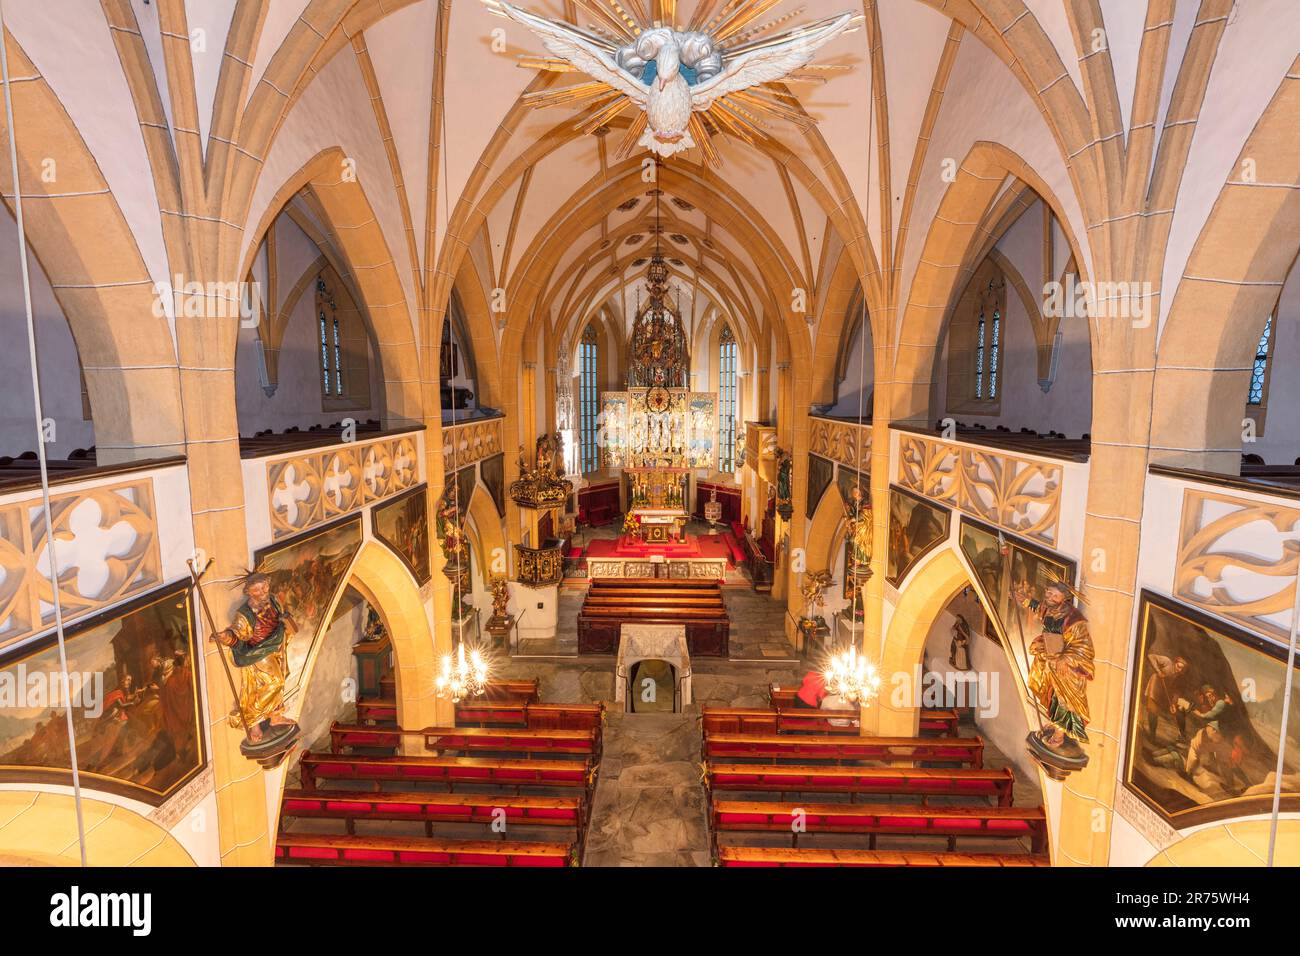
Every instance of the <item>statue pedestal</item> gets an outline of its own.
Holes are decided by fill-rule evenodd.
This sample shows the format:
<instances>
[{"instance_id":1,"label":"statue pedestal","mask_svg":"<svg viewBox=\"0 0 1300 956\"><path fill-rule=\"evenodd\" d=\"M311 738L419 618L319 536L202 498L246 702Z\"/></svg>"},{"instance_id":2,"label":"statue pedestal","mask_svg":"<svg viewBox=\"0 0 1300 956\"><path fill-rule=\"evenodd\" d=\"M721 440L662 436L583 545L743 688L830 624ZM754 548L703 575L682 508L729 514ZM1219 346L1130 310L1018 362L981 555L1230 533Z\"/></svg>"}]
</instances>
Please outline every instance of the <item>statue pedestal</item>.
<instances>
[{"instance_id":1,"label":"statue pedestal","mask_svg":"<svg viewBox=\"0 0 1300 956\"><path fill-rule=\"evenodd\" d=\"M515 618L508 614L503 617L494 616L488 620L486 627L489 637L489 646L493 649L509 650L511 632L513 631Z\"/></svg>"},{"instance_id":2,"label":"statue pedestal","mask_svg":"<svg viewBox=\"0 0 1300 956\"><path fill-rule=\"evenodd\" d=\"M828 654L832 648L832 631L822 618L798 618L794 632L796 654L805 658Z\"/></svg>"}]
</instances>

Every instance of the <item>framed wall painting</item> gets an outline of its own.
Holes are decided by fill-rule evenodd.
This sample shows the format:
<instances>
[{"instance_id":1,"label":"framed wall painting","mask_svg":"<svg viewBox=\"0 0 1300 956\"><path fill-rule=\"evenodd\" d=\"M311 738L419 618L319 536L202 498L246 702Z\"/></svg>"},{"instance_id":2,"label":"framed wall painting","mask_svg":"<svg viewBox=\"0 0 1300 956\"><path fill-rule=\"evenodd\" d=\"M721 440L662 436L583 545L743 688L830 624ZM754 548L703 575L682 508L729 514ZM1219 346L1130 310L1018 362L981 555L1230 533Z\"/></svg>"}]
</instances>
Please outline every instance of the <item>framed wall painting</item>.
<instances>
[{"instance_id":1,"label":"framed wall painting","mask_svg":"<svg viewBox=\"0 0 1300 956\"><path fill-rule=\"evenodd\" d=\"M479 464L481 480L488 490L496 507L499 516L504 517L505 513L504 496L505 492L504 471L504 453L499 453L488 458L483 459Z\"/></svg>"},{"instance_id":2,"label":"framed wall painting","mask_svg":"<svg viewBox=\"0 0 1300 956\"><path fill-rule=\"evenodd\" d=\"M67 714L71 709L80 783L85 789L103 791L159 806L202 772L207 764L192 595L187 580L147 593L130 602L93 615L64 631L69 681L63 688L56 635L51 633L21 645L0 658L0 780L72 784Z\"/></svg>"},{"instance_id":3,"label":"framed wall painting","mask_svg":"<svg viewBox=\"0 0 1300 956\"><path fill-rule=\"evenodd\" d=\"M824 493L833 480L834 470L834 463L828 459L809 453L808 458L808 476L806 490L806 517L811 520Z\"/></svg>"},{"instance_id":4,"label":"framed wall painting","mask_svg":"<svg viewBox=\"0 0 1300 956\"><path fill-rule=\"evenodd\" d=\"M1141 594L1134 651L1123 785L1176 829L1248 815L1272 812L1279 743L1285 746L1280 810L1300 810L1300 707L1300 667L1291 669L1292 705L1285 736L1282 731L1282 708L1287 682L1287 646L1233 626L1146 589Z\"/></svg>"},{"instance_id":5,"label":"framed wall painting","mask_svg":"<svg viewBox=\"0 0 1300 956\"><path fill-rule=\"evenodd\" d=\"M1023 683L1027 677L1029 668L1028 649L1043 630L1042 622L1035 612L1017 602L1013 596L1016 589L1022 589L1032 598L1042 600L1047 583L1059 579L1075 585L1077 566L1073 560L962 514L960 523L959 546L969 565L975 572L975 588L983 603L988 619L987 636L1007 648L1018 668Z\"/></svg>"},{"instance_id":6,"label":"framed wall painting","mask_svg":"<svg viewBox=\"0 0 1300 956\"><path fill-rule=\"evenodd\" d=\"M890 508L889 541L886 580L897 588L918 561L948 538L951 520L950 511L908 491L891 484L889 496Z\"/></svg>"},{"instance_id":7,"label":"framed wall painting","mask_svg":"<svg viewBox=\"0 0 1300 956\"><path fill-rule=\"evenodd\" d=\"M372 512L374 536L400 556L419 585L425 585L431 578L431 567L429 541L428 484L421 485L375 507Z\"/></svg>"},{"instance_id":8,"label":"framed wall painting","mask_svg":"<svg viewBox=\"0 0 1300 956\"><path fill-rule=\"evenodd\" d=\"M292 703L301 691L306 664L325 631L331 606L348 573L362 540L361 514L355 514L259 550L254 557L255 569L270 576L272 593L286 614L293 618L298 629L290 640L287 652L289 672L285 690L285 701Z\"/></svg>"}]
</instances>

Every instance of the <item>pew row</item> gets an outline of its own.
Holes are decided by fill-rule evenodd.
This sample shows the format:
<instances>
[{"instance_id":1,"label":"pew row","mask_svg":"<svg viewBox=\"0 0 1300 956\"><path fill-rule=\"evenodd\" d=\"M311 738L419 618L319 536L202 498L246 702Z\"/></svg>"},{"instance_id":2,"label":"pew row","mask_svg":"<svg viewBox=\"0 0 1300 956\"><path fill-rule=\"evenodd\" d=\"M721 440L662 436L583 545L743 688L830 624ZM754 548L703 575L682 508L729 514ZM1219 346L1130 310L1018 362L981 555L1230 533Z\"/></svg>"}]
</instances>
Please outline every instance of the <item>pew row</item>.
<instances>
[{"instance_id":1,"label":"pew row","mask_svg":"<svg viewBox=\"0 0 1300 956\"><path fill-rule=\"evenodd\" d=\"M288 789L283 794L281 818L308 818L343 820L348 834L354 834L356 820L411 820L425 823L427 835L433 836L433 823L487 824L504 822L506 829L513 826L573 827L580 838L586 824L588 805L585 793L561 797L539 796L510 796L502 794L439 794L412 792L393 792L373 793L308 789Z\"/></svg>"},{"instance_id":2,"label":"pew row","mask_svg":"<svg viewBox=\"0 0 1300 956\"><path fill-rule=\"evenodd\" d=\"M721 707L705 705L701 710L702 729L707 733L748 733L772 735L784 733L859 734L859 712L855 709L814 710L810 709L778 709Z\"/></svg>"},{"instance_id":3,"label":"pew row","mask_svg":"<svg viewBox=\"0 0 1300 956\"><path fill-rule=\"evenodd\" d=\"M464 785L491 785L513 787L516 795L523 786L590 790L595 785L596 765L590 760L525 760L470 757L378 756L306 752L300 762L302 790L316 790L321 780L362 780L371 782L377 792L385 782L402 784L433 783L445 785L449 793Z\"/></svg>"},{"instance_id":4,"label":"pew row","mask_svg":"<svg viewBox=\"0 0 1300 956\"><path fill-rule=\"evenodd\" d=\"M498 701L522 703L540 702L539 681L535 678L528 680L491 680L487 682L484 693L480 699L488 701ZM383 699L396 700L396 677L391 672L380 680L380 692Z\"/></svg>"},{"instance_id":5,"label":"pew row","mask_svg":"<svg viewBox=\"0 0 1300 956\"><path fill-rule=\"evenodd\" d=\"M921 710L919 732L924 733L935 733L945 736L958 736L959 714L955 709L925 708ZM771 708L786 711L800 712L803 708L797 708L795 702L796 688L778 688L769 684L768 691Z\"/></svg>"},{"instance_id":6,"label":"pew row","mask_svg":"<svg viewBox=\"0 0 1300 956\"><path fill-rule=\"evenodd\" d=\"M968 769L853 767L706 763L705 768L705 787L711 793L718 791L795 793L848 793L852 802L860 795L884 795L919 796L923 805L930 796L993 798L1000 807L1012 807L1014 776L1010 769Z\"/></svg>"},{"instance_id":7,"label":"pew row","mask_svg":"<svg viewBox=\"0 0 1300 956\"><path fill-rule=\"evenodd\" d=\"M555 755L600 758L600 730L555 730L465 727L412 730L373 725L335 723L330 729L332 750L337 753L346 748L359 748L396 750L404 737L423 737L426 750L439 754L451 751L468 754L479 753L517 753L529 758Z\"/></svg>"},{"instance_id":8,"label":"pew row","mask_svg":"<svg viewBox=\"0 0 1300 956\"><path fill-rule=\"evenodd\" d=\"M764 802L713 801L710 813L711 831L715 845L719 834L730 832L778 832L790 835L794 847L800 836L826 833L868 835L871 849L875 849L877 836L881 834L947 837L949 851L955 850L957 838L974 838L1030 839L1030 853L1041 854L1046 847L1046 817L1042 807L934 807L893 804L807 804Z\"/></svg>"},{"instance_id":9,"label":"pew row","mask_svg":"<svg viewBox=\"0 0 1300 956\"><path fill-rule=\"evenodd\" d=\"M967 765L977 769L982 767L983 740L977 737L961 738L858 737L847 735L771 735L706 733L704 737L704 755L706 759L751 758L770 760L814 760L891 762L898 761L921 761Z\"/></svg>"},{"instance_id":10,"label":"pew row","mask_svg":"<svg viewBox=\"0 0 1300 956\"><path fill-rule=\"evenodd\" d=\"M595 729L601 727L604 720L604 704L550 704L502 701L473 701L456 704L456 726L514 726L535 729ZM395 700L389 699L357 700L357 719L360 724L395 724L397 711Z\"/></svg>"},{"instance_id":11,"label":"pew row","mask_svg":"<svg viewBox=\"0 0 1300 956\"><path fill-rule=\"evenodd\" d=\"M717 865L724 867L1044 867L1050 866L1049 856L1032 854L946 853L939 852L751 847L720 847L717 856Z\"/></svg>"},{"instance_id":12,"label":"pew row","mask_svg":"<svg viewBox=\"0 0 1300 956\"><path fill-rule=\"evenodd\" d=\"M279 863L343 866L349 865L370 866L395 865L418 866L440 866L561 867L577 865L577 845L561 843L449 840L414 837L279 833L274 856Z\"/></svg>"}]
</instances>

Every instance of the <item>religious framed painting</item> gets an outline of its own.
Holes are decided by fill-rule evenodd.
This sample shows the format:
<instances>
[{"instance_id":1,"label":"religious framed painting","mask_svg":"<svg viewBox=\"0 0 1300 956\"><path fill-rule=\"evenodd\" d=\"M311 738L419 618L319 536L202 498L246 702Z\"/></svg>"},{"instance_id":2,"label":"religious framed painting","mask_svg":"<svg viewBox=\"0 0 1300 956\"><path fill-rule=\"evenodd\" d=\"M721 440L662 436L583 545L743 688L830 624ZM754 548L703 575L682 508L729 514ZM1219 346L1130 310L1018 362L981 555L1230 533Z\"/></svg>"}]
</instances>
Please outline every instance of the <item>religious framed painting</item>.
<instances>
[{"instance_id":1,"label":"religious framed painting","mask_svg":"<svg viewBox=\"0 0 1300 956\"><path fill-rule=\"evenodd\" d=\"M975 588L983 603L992 633L986 627L986 635L1007 649L1027 683L1030 667L1030 649L1036 639L1046 633L1041 610L1049 588L1053 583L1066 582L1072 591L1078 568L1073 560L962 514L959 535L960 548L975 573ZM1053 636L1049 643L1055 644L1057 638Z\"/></svg>"},{"instance_id":2,"label":"religious framed painting","mask_svg":"<svg viewBox=\"0 0 1300 956\"><path fill-rule=\"evenodd\" d=\"M70 785L71 763L67 718L70 708L80 784L90 790L99 790L159 806L202 772L207 762L202 714L197 640L189 581L166 586L77 623L64 632L69 682L62 683L57 637L52 633L35 639L0 657L0 781L33 780Z\"/></svg>"},{"instance_id":3,"label":"religious framed painting","mask_svg":"<svg viewBox=\"0 0 1300 956\"><path fill-rule=\"evenodd\" d=\"M936 505L928 500L891 484L889 498L890 506L889 541L886 580L897 588L918 561L948 538L952 514L947 509Z\"/></svg>"},{"instance_id":4,"label":"religious framed painting","mask_svg":"<svg viewBox=\"0 0 1300 956\"><path fill-rule=\"evenodd\" d=\"M834 463L828 459L809 453L808 458L808 476L806 492L806 515L808 519L812 519L823 495L833 479Z\"/></svg>"},{"instance_id":5,"label":"religious framed painting","mask_svg":"<svg viewBox=\"0 0 1300 956\"><path fill-rule=\"evenodd\" d=\"M488 458L484 459L479 463L480 479L491 496L499 516L504 517L505 511L504 453L499 453Z\"/></svg>"},{"instance_id":6,"label":"religious framed painting","mask_svg":"<svg viewBox=\"0 0 1300 956\"><path fill-rule=\"evenodd\" d=\"M374 536L400 556L420 586L430 581L431 571L428 528L428 484L422 484L372 509Z\"/></svg>"},{"instance_id":7,"label":"religious framed painting","mask_svg":"<svg viewBox=\"0 0 1300 956\"><path fill-rule=\"evenodd\" d=\"M1300 810L1300 708L1292 707L1284 734L1282 724L1283 701L1289 679L1293 703L1300 698L1300 666L1287 673L1287 646L1233 626L1146 589L1141 594L1134 652L1123 782L1126 787L1176 829L1271 811L1277 776L1278 746L1285 745L1281 793L1281 811Z\"/></svg>"},{"instance_id":8,"label":"religious framed painting","mask_svg":"<svg viewBox=\"0 0 1300 956\"><path fill-rule=\"evenodd\" d=\"M301 691L306 665L323 634L330 610L362 542L361 515L357 513L259 550L254 556L255 570L269 575L271 592L287 615L293 619L297 629L288 643L287 655L289 674L285 684L285 701L292 704Z\"/></svg>"}]
</instances>

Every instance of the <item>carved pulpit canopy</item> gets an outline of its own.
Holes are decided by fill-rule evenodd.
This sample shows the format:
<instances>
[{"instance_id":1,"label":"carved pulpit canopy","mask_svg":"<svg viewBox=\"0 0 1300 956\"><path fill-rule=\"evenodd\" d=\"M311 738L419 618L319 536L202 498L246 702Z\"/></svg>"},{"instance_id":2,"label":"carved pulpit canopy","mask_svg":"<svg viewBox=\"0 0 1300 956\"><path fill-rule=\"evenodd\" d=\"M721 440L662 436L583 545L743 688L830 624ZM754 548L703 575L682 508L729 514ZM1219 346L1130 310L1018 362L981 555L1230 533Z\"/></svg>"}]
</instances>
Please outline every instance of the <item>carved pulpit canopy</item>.
<instances>
[{"instance_id":1,"label":"carved pulpit canopy","mask_svg":"<svg viewBox=\"0 0 1300 956\"><path fill-rule=\"evenodd\" d=\"M535 462L532 467L528 467L522 445L520 449L519 463L520 477L511 484L509 491L511 499L521 507L534 510L550 510L563 508L573 489L573 483L560 474L562 455L562 441L560 435L547 433L539 437L536 444Z\"/></svg>"}]
</instances>

